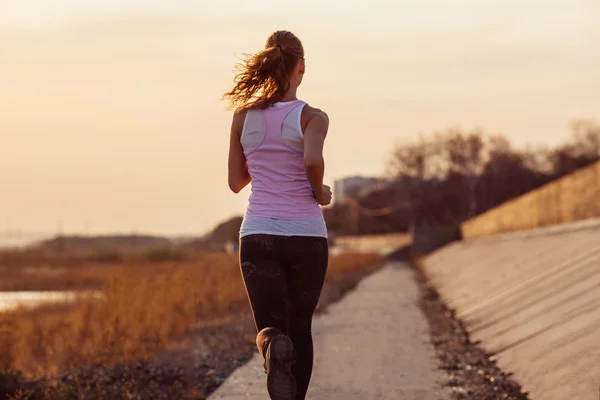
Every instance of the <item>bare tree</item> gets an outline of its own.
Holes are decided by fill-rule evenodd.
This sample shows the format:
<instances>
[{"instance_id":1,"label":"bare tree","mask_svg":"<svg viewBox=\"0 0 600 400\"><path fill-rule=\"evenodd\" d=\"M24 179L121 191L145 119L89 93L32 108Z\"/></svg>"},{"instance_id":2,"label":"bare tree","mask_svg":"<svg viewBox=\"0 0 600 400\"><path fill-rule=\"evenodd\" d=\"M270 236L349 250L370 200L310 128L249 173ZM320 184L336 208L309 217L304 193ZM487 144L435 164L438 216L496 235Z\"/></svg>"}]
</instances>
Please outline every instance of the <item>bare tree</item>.
<instances>
[{"instance_id":1,"label":"bare tree","mask_svg":"<svg viewBox=\"0 0 600 400\"><path fill-rule=\"evenodd\" d=\"M444 135L443 146L447 158L449 171L462 176L466 181L468 189L468 214L470 218L476 214L477 204L476 188L478 179L482 172L486 161L486 156L485 152L486 144L484 138L483 132L479 130L474 130L470 132L463 132L458 129L451 129Z\"/></svg>"},{"instance_id":2,"label":"bare tree","mask_svg":"<svg viewBox=\"0 0 600 400\"><path fill-rule=\"evenodd\" d=\"M571 122L572 139L574 147L581 156L591 159L600 159L600 125L593 119L578 119Z\"/></svg>"}]
</instances>

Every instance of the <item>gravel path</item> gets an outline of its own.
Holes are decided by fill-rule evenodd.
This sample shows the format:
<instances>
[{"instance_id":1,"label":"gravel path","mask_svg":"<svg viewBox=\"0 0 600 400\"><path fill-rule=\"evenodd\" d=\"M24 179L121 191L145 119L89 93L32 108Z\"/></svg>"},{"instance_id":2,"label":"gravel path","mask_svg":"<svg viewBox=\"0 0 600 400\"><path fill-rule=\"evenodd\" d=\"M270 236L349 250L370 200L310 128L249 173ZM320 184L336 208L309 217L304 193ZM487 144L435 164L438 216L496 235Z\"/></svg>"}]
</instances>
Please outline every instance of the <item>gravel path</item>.
<instances>
[{"instance_id":1,"label":"gravel path","mask_svg":"<svg viewBox=\"0 0 600 400\"><path fill-rule=\"evenodd\" d=\"M450 400L450 391L442 388L444 375L438 368L438 361L429 337L429 326L418 304L420 295L413 271L404 263L390 263L380 271L364 279L353 292L348 294L339 302L330 306L326 314L316 317L314 325L315 353L315 367L308 397L312 400ZM248 364L236 370L229 378L209 399L246 400L263 400L268 397L265 386L265 378L260 357L255 355Z\"/></svg>"}]
</instances>

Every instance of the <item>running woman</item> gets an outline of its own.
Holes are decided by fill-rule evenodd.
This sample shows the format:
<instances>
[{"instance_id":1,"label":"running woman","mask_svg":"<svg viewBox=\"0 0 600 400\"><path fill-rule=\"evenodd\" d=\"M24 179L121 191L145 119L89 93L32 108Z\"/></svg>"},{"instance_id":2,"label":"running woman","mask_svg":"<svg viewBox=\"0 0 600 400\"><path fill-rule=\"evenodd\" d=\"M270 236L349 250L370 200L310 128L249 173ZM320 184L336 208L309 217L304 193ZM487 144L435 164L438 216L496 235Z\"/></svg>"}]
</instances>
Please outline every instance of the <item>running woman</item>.
<instances>
[{"instance_id":1,"label":"running woman","mask_svg":"<svg viewBox=\"0 0 600 400\"><path fill-rule=\"evenodd\" d=\"M235 111L232 122L228 166L229 187L235 194L251 183L251 194L240 232L240 266L257 331L256 343L260 353L264 358L268 392L272 400L304 400L309 386L313 365L312 318L320 297L328 265L328 248L327 229L320 206L329 205L332 197L330 188L323 184L324 167L323 148L328 129L329 119L323 111L312 107L297 98L297 90L302 82L305 71L304 51L301 41L289 31L276 31L268 38L264 49L248 58L239 66L242 71L235 77L233 89L224 96Z\"/></svg>"}]
</instances>

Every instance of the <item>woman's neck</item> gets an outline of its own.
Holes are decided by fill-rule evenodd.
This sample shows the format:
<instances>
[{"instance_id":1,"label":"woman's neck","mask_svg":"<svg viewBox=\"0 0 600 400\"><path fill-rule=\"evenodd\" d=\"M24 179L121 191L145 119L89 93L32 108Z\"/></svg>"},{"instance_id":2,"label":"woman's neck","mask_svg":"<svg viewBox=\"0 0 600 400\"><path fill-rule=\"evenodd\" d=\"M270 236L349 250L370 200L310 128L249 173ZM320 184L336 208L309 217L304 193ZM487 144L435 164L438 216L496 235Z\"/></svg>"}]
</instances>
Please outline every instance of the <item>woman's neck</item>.
<instances>
[{"instance_id":1,"label":"woman's neck","mask_svg":"<svg viewBox=\"0 0 600 400\"><path fill-rule=\"evenodd\" d=\"M287 102L297 100L296 91L297 88L291 88L286 91L279 101L282 102Z\"/></svg>"}]
</instances>

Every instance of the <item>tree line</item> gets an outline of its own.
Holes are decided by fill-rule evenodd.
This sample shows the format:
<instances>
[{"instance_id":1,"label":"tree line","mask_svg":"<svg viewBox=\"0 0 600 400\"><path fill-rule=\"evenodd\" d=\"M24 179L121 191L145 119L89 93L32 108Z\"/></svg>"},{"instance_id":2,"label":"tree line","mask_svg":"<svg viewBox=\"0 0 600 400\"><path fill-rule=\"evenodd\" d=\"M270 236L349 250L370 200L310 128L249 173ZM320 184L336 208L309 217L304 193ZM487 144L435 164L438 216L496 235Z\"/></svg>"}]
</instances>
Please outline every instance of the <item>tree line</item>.
<instances>
[{"instance_id":1,"label":"tree line","mask_svg":"<svg viewBox=\"0 0 600 400\"><path fill-rule=\"evenodd\" d=\"M582 119L571 122L571 137L556 147L517 148L502 134L489 134L480 129L465 130L454 128L419 136L412 140L399 143L390 155L387 184L375 188L369 193L332 206L324 210L329 229L335 234L366 234L407 231L412 224L431 225L455 225L596 161L600 160L600 125L594 119Z\"/></svg>"}]
</instances>

